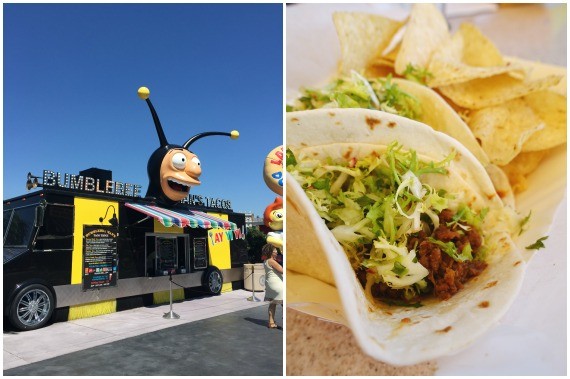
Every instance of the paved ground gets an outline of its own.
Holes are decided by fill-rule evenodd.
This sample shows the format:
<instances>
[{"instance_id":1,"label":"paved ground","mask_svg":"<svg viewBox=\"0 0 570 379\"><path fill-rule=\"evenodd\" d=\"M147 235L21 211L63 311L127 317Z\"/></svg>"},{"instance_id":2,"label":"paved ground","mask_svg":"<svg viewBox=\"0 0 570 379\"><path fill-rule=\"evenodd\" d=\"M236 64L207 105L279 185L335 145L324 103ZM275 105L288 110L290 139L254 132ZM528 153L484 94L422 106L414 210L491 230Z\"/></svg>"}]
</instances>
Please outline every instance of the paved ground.
<instances>
[{"instance_id":1,"label":"paved ground","mask_svg":"<svg viewBox=\"0 0 570 379\"><path fill-rule=\"evenodd\" d=\"M219 296L194 299L174 304L174 311L181 316L180 320L163 319L162 315L169 310L168 306L145 307L91 318L55 324L39 330L27 332L4 332L4 375L243 375L283 375L283 331L267 329L267 303L247 301L252 292L239 290ZM282 311L279 306L277 317L278 324L282 325ZM263 299L263 293L256 293L256 297Z\"/></svg>"}]
</instances>

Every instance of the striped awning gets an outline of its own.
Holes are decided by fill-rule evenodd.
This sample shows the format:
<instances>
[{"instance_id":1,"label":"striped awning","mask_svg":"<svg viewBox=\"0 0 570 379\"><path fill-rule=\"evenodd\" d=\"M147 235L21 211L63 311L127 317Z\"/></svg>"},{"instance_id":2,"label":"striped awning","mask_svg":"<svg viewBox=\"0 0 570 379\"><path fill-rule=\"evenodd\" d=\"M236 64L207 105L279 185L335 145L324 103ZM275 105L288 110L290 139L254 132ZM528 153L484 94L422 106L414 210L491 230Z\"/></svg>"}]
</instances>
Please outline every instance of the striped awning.
<instances>
[{"instance_id":1,"label":"striped awning","mask_svg":"<svg viewBox=\"0 0 570 379\"><path fill-rule=\"evenodd\" d=\"M153 218L157 220L166 227L172 226L211 229L212 228L218 228L230 230L234 230L238 229L236 224L208 214L206 213L193 210L172 210L150 205L144 205L133 203L125 203L126 206Z\"/></svg>"}]
</instances>

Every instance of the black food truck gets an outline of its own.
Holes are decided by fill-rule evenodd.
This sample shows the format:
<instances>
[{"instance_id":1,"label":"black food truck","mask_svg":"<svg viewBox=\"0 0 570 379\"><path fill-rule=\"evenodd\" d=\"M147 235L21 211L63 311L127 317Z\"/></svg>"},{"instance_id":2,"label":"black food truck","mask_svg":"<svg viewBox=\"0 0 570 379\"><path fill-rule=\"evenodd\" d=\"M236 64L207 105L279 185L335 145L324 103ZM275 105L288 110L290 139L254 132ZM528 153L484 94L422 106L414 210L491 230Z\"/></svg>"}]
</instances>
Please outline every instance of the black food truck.
<instances>
[{"instance_id":1,"label":"black food truck","mask_svg":"<svg viewBox=\"0 0 570 379\"><path fill-rule=\"evenodd\" d=\"M247 262L247 245L245 241L245 214L232 212L230 201L189 194L190 187L199 184L200 167L199 160L187 147L194 141L207 135L226 135L237 139L238 133L206 132L193 137L183 146L168 144L148 95L148 89L142 87L138 93L150 107L161 144L148 161L149 188L144 198L140 196L142 186L113 180L111 171L93 168L81 172L77 175L44 170L42 178L28 174L28 189L40 186L41 190L4 201L4 261L3 274L4 316L18 330L31 330L45 326L57 311L59 320L70 320L113 312L135 307L169 302L170 279L181 287L173 291L175 300L187 298L196 290L213 295L243 287L243 264Z\"/></svg>"}]
</instances>

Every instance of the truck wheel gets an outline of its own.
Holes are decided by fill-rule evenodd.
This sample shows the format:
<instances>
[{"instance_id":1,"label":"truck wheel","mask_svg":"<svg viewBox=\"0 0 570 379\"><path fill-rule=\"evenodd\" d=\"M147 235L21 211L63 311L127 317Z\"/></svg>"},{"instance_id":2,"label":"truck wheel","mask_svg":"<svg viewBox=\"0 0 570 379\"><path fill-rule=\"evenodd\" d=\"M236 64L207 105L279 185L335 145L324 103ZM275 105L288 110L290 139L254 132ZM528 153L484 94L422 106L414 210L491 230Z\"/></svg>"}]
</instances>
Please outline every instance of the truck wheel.
<instances>
[{"instance_id":1,"label":"truck wheel","mask_svg":"<svg viewBox=\"0 0 570 379\"><path fill-rule=\"evenodd\" d=\"M214 266L209 266L204 272L202 279L202 283L204 290L208 293L212 295L218 295L221 293L223 282L223 277L220 270Z\"/></svg>"},{"instance_id":2,"label":"truck wheel","mask_svg":"<svg viewBox=\"0 0 570 379\"><path fill-rule=\"evenodd\" d=\"M9 319L11 324L16 328L20 330L33 330L45 326L50 319L53 313L55 305L54 298L50 290L45 286L38 284L31 284L21 289L16 295L10 306Z\"/></svg>"}]
</instances>

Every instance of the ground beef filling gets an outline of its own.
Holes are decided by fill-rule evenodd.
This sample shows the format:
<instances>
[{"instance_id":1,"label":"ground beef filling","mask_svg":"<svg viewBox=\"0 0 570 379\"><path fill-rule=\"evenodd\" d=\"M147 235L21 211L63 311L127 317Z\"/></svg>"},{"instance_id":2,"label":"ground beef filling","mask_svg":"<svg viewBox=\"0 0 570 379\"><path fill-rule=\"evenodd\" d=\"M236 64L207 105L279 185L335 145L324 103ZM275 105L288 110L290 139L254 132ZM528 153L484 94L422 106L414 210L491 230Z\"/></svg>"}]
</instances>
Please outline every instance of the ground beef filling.
<instances>
[{"instance_id":1,"label":"ground beef filling","mask_svg":"<svg viewBox=\"0 0 570 379\"><path fill-rule=\"evenodd\" d=\"M431 237L442 242L452 242L460 252L469 243L472 249L473 260L461 262L455 261L452 257L441 251L440 247L426 239L430 237L423 231L413 234L408 240L407 248L411 250L415 248L418 261L430 272L426 278L428 282L428 290L421 296L435 296L442 300L447 300L464 287L464 283L478 275L487 267L486 263L478 258L482 242L482 238L475 228L462 222L461 224L470 228L466 231L459 227L453 220L454 213L450 210L446 209L439 214L440 226L434 230ZM418 295L415 299L405 298L403 290L391 288L384 283L374 283L371 288L372 296L382 299L413 301L420 300ZM362 268L356 271L359 280L364 287L366 283L366 269Z\"/></svg>"}]
</instances>

